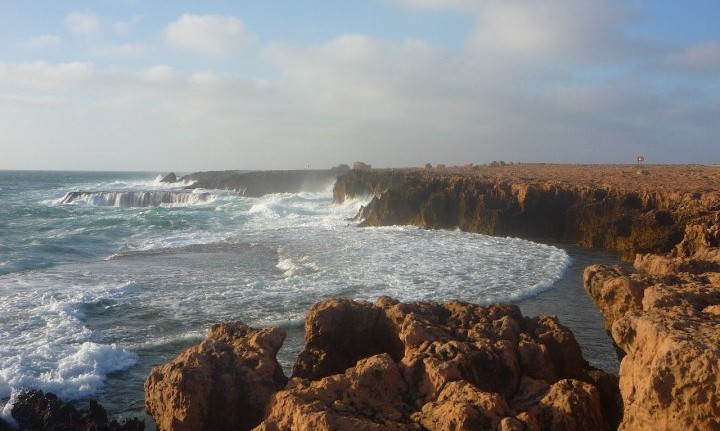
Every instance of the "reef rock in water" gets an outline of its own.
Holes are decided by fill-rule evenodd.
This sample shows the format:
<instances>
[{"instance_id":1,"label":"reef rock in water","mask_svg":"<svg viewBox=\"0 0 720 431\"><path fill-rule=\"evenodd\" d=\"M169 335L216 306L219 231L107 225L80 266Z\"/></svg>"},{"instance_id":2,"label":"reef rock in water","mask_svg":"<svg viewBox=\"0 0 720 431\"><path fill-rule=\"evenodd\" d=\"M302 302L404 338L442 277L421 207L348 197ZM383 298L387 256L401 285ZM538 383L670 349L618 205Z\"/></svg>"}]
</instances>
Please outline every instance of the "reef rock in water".
<instances>
[{"instance_id":1,"label":"reef rock in water","mask_svg":"<svg viewBox=\"0 0 720 431\"><path fill-rule=\"evenodd\" d=\"M515 305L503 304L484 307L461 302L404 304L384 297L374 303L334 299L315 304L307 314L305 343L287 385L275 357L285 335L277 328L251 329L237 322L214 326L206 340L192 347L170 363L153 369L146 383L146 402L161 431L226 429L267 431L276 430L602 430L616 428L620 412L616 377L588 366L572 333L553 317L525 318Z\"/></svg>"},{"instance_id":2,"label":"reef rock in water","mask_svg":"<svg viewBox=\"0 0 720 431\"><path fill-rule=\"evenodd\" d=\"M109 421L105 409L93 400L90 399L88 408L79 410L69 404L62 402L56 395L34 390L22 394L15 400L11 411L11 415L19 427L19 431L34 431L38 430L59 431L141 431L145 429L144 422L135 418L127 419L120 423L115 420ZM7 430L14 429L0 419L0 430Z\"/></svg>"}]
</instances>

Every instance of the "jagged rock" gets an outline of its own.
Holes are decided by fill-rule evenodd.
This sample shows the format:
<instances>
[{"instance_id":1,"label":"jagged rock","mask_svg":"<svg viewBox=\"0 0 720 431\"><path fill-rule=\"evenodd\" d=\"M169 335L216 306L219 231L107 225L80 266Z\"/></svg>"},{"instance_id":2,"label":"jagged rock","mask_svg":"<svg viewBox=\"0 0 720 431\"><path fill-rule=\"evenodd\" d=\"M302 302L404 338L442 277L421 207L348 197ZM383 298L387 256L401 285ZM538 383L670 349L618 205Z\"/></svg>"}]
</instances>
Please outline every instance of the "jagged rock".
<instances>
[{"instance_id":1,"label":"jagged rock","mask_svg":"<svg viewBox=\"0 0 720 431\"><path fill-rule=\"evenodd\" d=\"M108 421L106 410L94 400L90 400L88 408L79 410L69 404L62 402L56 395L36 390L32 390L19 395L12 406L11 415L17 422L20 430L33 431L37 430L50 431L142 431L145 427L144 422L134 418L128 419L119 424L116 420ZM0 428L12 429L0 419Z\"/></svg>"},{"instance_id":2,"label":"jagged rock","mask_svg":"<svg viewBox=\"0 0 720 431\"><path fill-rule=\"evenodd\" d=\"M175 173L173 172L171 172L164 177L161 180L162 183L174 183L178 182L178 179Z\"/></svg>"},{"instance_id":3,"label":"jagged rock","mask_svg":"<svg viewBox=\"0 0 720 431\"><path fill-rule=\"evenodd\" d=\"M239 322L214 325L209 332L208 338L187 350L168 364L153 368L145 383L146 407L155 420L159 431L194 431L227 429L249 430L262 420L270 397L287 383L275 356L285 338L285 332L278 328L253 329Z\"/></svg>"},{"instance_id":4,"label":"jagged rock","mask_svg":"<svg viewBox=\"0 0 720 431\"><path fill-rule=\"evenodd\" d=\"M720 274L714 260L720 251L716 246L718 223L687 226L685 238L672 253L665 255L639 255L635 261L636 273L600 266L587 267L585 274L585 285L601 311L616 344L625 354L621 362L619 384L624 407L620 430L674 430L678 429L709 430L720 429L720 319L716 313L720 308Z\"/></svg>"},{"instance_id":5,"label":"jagged rock","mask_svg":"<svg viewBox=\"0 0 720 431\"><path fill-rule=\"evenodd\" d=\"M327 300L314 305L306 318L306 345L295 365L295 374L315 380L311 385L317 393L330 378L354 381L364 355L380 355L386 361L394 361L406 387L399 395L405 406L399 406L395 395L388 395L385 390L376 391L396 413L392 425L373 416L363 416L361 411L374 411L351 408L353 420L361 416L391 429L415 429L419 425L429 430L470 429L520 429L530 423L543 430L560 424L567 429L604 429L603 414L607 415L608 427L613 428L612 418L617 421L617 387L612 388L613 379L601 371L592 369L582 357L579 346L569 330L552 317L524 318L516 306L507 303L485 307L456 301L444 303L401 303L382 296L375 304L337 299ZM282 399L286 414L276 415L272 407L269 422L264 422L259 430L290 429L306 429L299 425L302 421L295 415L293 425L279 419L289 417L289 410L301 410L306 417L323 417L323 424L339 423L327 418L346 414L344 402L339 412L334 410L338 402L320 397L306 398L314 392L303 389L307 381L277 394L274 406ZM543 394L512 408L508 405L518 394L520 384L529 374L542 384ZM577 428L572 428L572 416L579 411L589 421L598 420L595 428L582 428L589 423L575 417ZM339 361L340 356L361 360L356 367L348 366L349 361ZM568 390L554 389L550 398L542 400L558 382L570 382L560 387ZM567 395L566 405L559 404L557 392ZM353 400L352 406L363 405L362 398ZM349 425L332 429L356 429ZM603 391L595 387L602 379ZM304 407L298 407L298 396ZM350 383L354 389L360 383Z\"/></svg>"},{"instance_id":6,"label":"jagged rock","mask_svg":"<svg viewBox=\"0 0 720 431\"><path fill-rule=\"evenodd\" d=\"M500 304L484 307L457 301L443 303L402 303L383 296L374 303L333 298L313 305L306 318L306 343L295 364L292 378L283 389L274 356L282 340L276 329L254 330L236 322L236 329L214 328L207 340L189 349L170 364L154 369L146 384L148 410L157 419L159 430L187 430L224 429L266 431L345 431L536 430L612 430L617 424L617 379L587 365L571 332L552 317L525 318L516 305ZM250 393L253 403L233 401Z\"/></svg>"},{"instance_id":7,"label":"jagged rock","mask_svg":"<svg viewBox=\"0 0 720 431\"><path fill-rule=\"evenodd\" d=\"M408 388L392 358L388 354L380 354L361 360L343 373L331 375L315 381L298 378L291 379L288 388L276 394L269 408L269 415L254 431L292 430L297 431L351 431L356 430L379 431L420 431L421 427L409 421L408 412L403 400Z\"/></svg>"}]
</instances>

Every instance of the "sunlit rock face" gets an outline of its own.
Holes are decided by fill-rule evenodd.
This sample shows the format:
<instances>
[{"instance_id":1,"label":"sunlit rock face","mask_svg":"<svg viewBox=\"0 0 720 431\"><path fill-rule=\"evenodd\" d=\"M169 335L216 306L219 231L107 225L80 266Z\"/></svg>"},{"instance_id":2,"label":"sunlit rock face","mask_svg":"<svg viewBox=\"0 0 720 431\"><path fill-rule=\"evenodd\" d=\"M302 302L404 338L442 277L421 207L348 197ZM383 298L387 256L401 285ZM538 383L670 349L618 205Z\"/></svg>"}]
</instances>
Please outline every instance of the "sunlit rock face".
<instances>
[{"instance_id":1,"label":"sunlit rock face","mask_svg":"<svg viewBox=\"0 0 720 431\"><path fill-rule=\"evenodd\" d=\"M373 303L333 299L315 304L307 313L304 349L297 358L290 381L282 388L273 355L281 338L276 329L235 331L230 348L215 335L223 326L214 328L207 340L191 348L169 364L154 368L146 384L148 408L162 430L199 429L311 430L476 430L602 430L616 426L619 413L617 379L587 365L571 332L552 317L525 318L515 305L503 304L484 307L457 301L445 303L400 303L384 296ZM231 413L236 411L253 420L240 421ZM237 401L252 395L252 403Z\"/></svg>"},{"instance_id":2,"label":"sunlit rock face","mask_svg":"<svg viewBox=\"0 0 720 431\"><path fill-rule=\"evenodd\" d=\"M627 430L693 429L702 430L720 429L720 247L720 221L717 216L705 223L687 226L684 240L670 253L665 255L648 254L636 256L634 271L597 265L585 270L585 286L597 304L606 321L606 326L623 356L620 371L620 386L624 407L624 414L620 429Z\"/></svg>"}]
</instances>

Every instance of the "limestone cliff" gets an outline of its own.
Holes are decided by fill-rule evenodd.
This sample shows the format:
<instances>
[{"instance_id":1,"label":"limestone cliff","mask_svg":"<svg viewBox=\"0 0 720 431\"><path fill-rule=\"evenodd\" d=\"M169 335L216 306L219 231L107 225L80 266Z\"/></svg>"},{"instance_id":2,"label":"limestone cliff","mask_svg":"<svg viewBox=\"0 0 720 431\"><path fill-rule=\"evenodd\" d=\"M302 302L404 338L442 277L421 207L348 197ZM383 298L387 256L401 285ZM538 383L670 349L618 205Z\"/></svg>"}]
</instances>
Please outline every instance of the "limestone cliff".
<instances>
[{"instance_id":1,"label":"limestone cliff","mask_svg":"<svg viewBox=\"0 0 720 431\"><path fill-rule=\"evenodd\" d=\"M620 388L624 405L624 415L620 430L720 430L720 247L720 217L708 223L688 226L684 240L668 255L645 254L637 256L632 273L621 268L598 265L587 268L584 275L586 288L597 304L605 319L607 328L624 356L620 368Z\"/></svg>"},{"instance_id":2,"label":"limestone cliff","mask_svg":"<svg viewBox=\"0 0 720 431\"><path fill-rule=\"evenodd\" d=\"M720 195L713 186L720 180L716 169L699 167L694 182L671 167L655 167L639 171L620 167L567 166L561 165L517 165L508 167L467 170L353 170L338 179L334 191L334 201L341 202L348 198L369 195L373 197L358 215L364 226L401 225L414 225L431 228L459 228L467 231L502 236L514 236L538 240L574 243L587 248L600 248L620 251L626 259L633 260L635 253L667 252L682 239L685 226L690 222L704 219L720 209ZM704 176L713 180L704 183Z\"/></svg>"}]
</instances>

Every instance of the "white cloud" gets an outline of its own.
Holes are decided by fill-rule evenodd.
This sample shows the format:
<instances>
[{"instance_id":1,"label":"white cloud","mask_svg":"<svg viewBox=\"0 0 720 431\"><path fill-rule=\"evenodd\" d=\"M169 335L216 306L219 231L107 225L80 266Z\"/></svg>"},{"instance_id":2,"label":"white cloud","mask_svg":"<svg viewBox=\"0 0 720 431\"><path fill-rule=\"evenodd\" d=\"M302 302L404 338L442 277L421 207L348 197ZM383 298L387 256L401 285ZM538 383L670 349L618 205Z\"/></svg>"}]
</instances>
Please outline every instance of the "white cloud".
<instances>
[{"instance_id":1,"label":"white cloud","mask_svg":"<svg viewBox=\"0 0 720 431\"><path fill-rule=\"evenodd\" d=\"M254 37L248 33L242 20L232 16L210 15L200 15L184 14L176 21L168 25L164 32L165 41L174 48L208 56L223 56L238 52L243 50L253 43Z\"/></svg>"},{"instance_id":2,"label":"white cloud","mask_svg":"<svg viewBox=\"0 0 720 431\"><path fill-rule=\"evenodd\" d=\"M674 68L700 72L716 73L720 72L720 42L716 41L709 41L704 43L687 47L680 51L667 55L663 61L665 65Z\"/></svg>"},{"instance_id":3,"label":"white cloud","mask_svg":"<svg viewBox=\"0 0 720 431\"><path fill-rule=\"evenodd\" d=\"M65 24L72 33L80 35L88 35L96 33L100 30L100 24L97 15L93 12L72 12L65 17Z\"/></svg>"},{"instance_id":4,"label":"white cloud","mask_svg":"<svg viewBox=\"0 0 720 431\"><path fill-rule=\"evenodd\" d=\"M35 37L29 39L23 42L22 45L32 49L42 49L54 47L61 45L61 39L58 35L46 34Z\"/></svg>"},{"instance_id":5,"label":"white cloud","mask_svg":"<svg viewBox=\"0 0 720 431\"><path fill-rule=\"evenodd\" d=\"M112 45L92 45L89 49L90 54L96 57L100 57L115 58L119 57L128 58L139 58L147 56L152 50L150 46L140 43L126 43L128 44Z\"/></svg>"},{"instance_id":6,"label":"white cloud","mask_svg":"<svg viewBox=\"0 0 720 431\"><path fill-rule=\"evenodd\" d=\"M130 35L141 21L142 21L142 17L139 15L134 15L130 20L124 21L117 21L113 23L113 30L118 34L126 37Z\"/></svg>"},{"instance_id":7,"label":"white cloud","mask_svg":"<svg viewBox=\"0 0 720 431\"><path fill-rule=\"evenodd\" d=\"M545 62L562 60L571 64L602 62L648 54L657 51L651 43L629 36L625 30L625 25L641 16L641 11L636 4L614 0L487 0L483 1L463 0L393 0L409 7L424 9L436 8L455 10L474 16L476 21L473 30L467 40L468 46L477 56L485 59L489 56L524 62Z\"/></svg>"},{"instance_id":8,"label":"white cloud","mask_svg":"<svg viewBox=\"0 0 720 431\"><path fill-rule=\"evenodd\" d=\"M32 87L60 87L69 86L80 83L85 83L96 75L96 69L90 64L85 62L78 62L60 63L54 64L38 61L39 62L21 63L0 63L0 78L8 84L28 85Z\"/></svg>"},{"instance_id":9,"label":"white cloud","mask_svg":"<svg viewBox=\"0 0 720 431\"><path fill-rule=\"evenodd\" d=\"M471 0L394 0L397 2L412 7L424 9L451 9L465 11L477 10L479 2Z\"/></svg>"}]
</instances>

